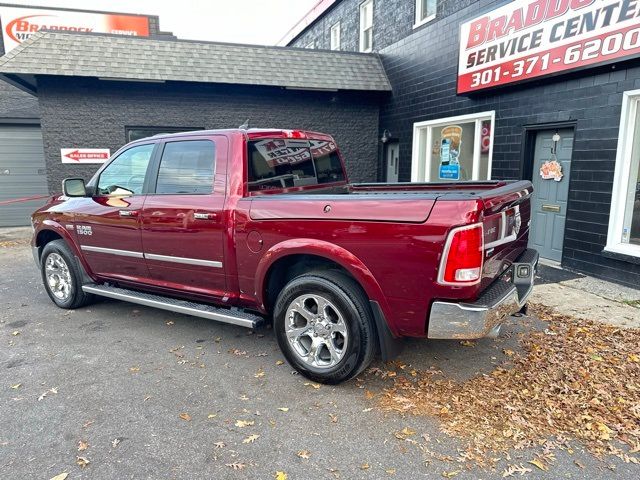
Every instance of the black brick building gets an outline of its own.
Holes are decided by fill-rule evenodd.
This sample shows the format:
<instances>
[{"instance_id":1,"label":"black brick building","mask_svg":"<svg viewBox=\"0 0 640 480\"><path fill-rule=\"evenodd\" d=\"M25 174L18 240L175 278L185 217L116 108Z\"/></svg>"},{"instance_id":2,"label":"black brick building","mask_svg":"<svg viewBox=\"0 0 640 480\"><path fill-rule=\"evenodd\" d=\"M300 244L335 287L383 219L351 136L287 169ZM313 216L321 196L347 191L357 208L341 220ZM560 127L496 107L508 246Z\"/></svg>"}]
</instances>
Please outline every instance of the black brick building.
<instances>
[{"instance_id":1,"label":"black brick building","mask_svg":"<svg viewBox=\"0 0 640 480\"><path fill-rule=\"evenodd\" d=\"M533 204L532 242L548 257L569 268L636 287L640 286L640 190L638 186L640 122L634 122L640 96L640 60L634 56L552 76L540 76L527 82L516 83L463 95L457 94L458 61L461 25L509 4L503 0L364 0L324 1L323 12L306 19L281 42L300 47L330 49L339 43L341 50L362 50L363 3L373 2L373 52L379 52L394 93L381 104L378 136L387 141L380 155L378 180L387 180L393 155L399 155L398 181L423 180L438 181L437 170L425 173L439 157L435 140L444 139L443 127L462 127L461 158L466 144L473 143L483 153L469 152L481 165L469 176L478 179L489 178L508 179L532 179L538 188ZM563 167L563 177L559 182L541 179L540 167L555 146L555 158ZM614 8L627 8L631 23L639 24L637 6L627 3ZM339 21L340 40L332 45L331 31ZM475 142L486 133L489 150ZM534 1L518 0L510 5L526 5ZM549 2L541 0L537 3L545 9ZM601 28L594 31L594 36L606 30ZM561 189L554 198L545 197Z\"/></svg>"}]
</instances>

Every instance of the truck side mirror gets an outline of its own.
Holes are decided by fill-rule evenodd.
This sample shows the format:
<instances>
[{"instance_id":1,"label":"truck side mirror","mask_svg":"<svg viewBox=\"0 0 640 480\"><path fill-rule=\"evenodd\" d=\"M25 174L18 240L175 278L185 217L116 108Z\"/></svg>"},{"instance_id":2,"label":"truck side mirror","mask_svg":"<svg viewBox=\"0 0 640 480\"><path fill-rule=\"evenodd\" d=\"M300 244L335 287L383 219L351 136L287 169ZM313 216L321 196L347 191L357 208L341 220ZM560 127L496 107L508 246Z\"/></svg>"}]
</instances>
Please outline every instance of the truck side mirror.
<instances>
[{"instance_id":1,"label":"truck side mirror","mask_svg":"<svg viewBox=\"0 0 640 480\"><path fill-rule=\"evenodd\" d=\"M64 195L70 197L83 197L87 196L85 184L83 179L79 178L68 178L63 180L62 184L63 190Z\"/></svg>"}]
</instances>

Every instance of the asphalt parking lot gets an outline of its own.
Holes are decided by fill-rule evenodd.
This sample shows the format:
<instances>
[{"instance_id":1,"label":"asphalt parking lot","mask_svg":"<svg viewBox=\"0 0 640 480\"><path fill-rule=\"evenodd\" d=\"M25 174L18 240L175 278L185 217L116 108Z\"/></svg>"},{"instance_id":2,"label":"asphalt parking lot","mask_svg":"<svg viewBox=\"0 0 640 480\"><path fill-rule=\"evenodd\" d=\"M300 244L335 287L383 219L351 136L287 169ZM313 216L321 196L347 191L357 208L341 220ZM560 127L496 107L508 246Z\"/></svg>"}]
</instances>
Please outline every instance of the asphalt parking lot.
<instances>
[{"instance_id":1,"label":"asphalt parking lot","mask_svg":"<svg viewBox=\"0 0 640 480\"><path fill-rule=\"evenodd\" d=\"M388 366L376 361L373 372L338 387L316 385L293 372L280 353L271 329L251 332L241 328L109 300L73 312L56 309L45 293L25 241L0 247L0 296L3 300L0 321L0 477L8 479L49 479L66 471L68 479L275 478L301 479L318 478L501 478L508 463L526 464L533 457L526 449L503 454L495 469L484 470L455 461L462 443L440 432L437 418L404 416L379 410L375 396L388 385ZM499 340L484 339L471 349L457 342L409 341L400 361L401 368L442 370L444 374L459 380L490 372L506 359L502 351L518 350L517 332L542 326L534 318L511 318ZM576 444L571 451L557 451L553 467L546 472L531 466L528 478L638 478L639 466L609 458L598 460ZM396 435L406 428L415 433Z\"/></svg>"}]
</instances>

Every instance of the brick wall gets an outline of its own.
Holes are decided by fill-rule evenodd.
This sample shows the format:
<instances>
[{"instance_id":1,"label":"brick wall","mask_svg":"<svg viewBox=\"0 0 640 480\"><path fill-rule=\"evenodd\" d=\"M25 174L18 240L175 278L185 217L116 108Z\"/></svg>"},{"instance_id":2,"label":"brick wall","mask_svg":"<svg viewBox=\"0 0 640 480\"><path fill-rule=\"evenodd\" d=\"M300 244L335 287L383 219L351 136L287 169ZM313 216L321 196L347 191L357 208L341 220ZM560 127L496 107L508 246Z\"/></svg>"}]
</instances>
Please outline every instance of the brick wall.
<instances>
[{"instance_id":1,"label":"brick wall","mask_svg":"<svg viewBox=\"0 0 640 480\"><path fill-rule=\"evenodd\" d=\"M337 21L341 21L341 50L348 51L359 51L359 7L363 0L343 0L338 2L311 26L289 44L293 46L306 47L311 41L315 41L315 49L330 49L330 29ZM373 47L376 51L386 47L400 40L412 31L415 15L415 0L374 0L374 16Z\"/></svg>"},{"instance_id":2,"label":"brick wall","mask_svg":"<svg viewBox=\"0 0 640 480\"><path fill-rule=\"evenodd\" d=\"M37 119L39 116L38 102L36 97L14 87L5 82L0 80L0 120L15 119Z\"/></svg>"},{"instance_id":3,"label":"brick wall","mask_svg":"<svg viewBox=\"0 0 640 480\"><path fill-rule=\"evenodd\" d=\"M309 129L328 133L335 137L345 158L349 176L355 181L376 181L377 165L379 98L366 94L292 91L274 88L215 86L192 84L156 84L113 82L103 82L96 80L41 77L38 82L41 117L50 191L59 191L62 178L78 175L87 179L97 170L98 165L75 166L61 163L60 148L110 148L113 153L126 142L125 126L200 127L209 129L237 127L249 119L252 127Z\"/></svg>"}]
</instances>

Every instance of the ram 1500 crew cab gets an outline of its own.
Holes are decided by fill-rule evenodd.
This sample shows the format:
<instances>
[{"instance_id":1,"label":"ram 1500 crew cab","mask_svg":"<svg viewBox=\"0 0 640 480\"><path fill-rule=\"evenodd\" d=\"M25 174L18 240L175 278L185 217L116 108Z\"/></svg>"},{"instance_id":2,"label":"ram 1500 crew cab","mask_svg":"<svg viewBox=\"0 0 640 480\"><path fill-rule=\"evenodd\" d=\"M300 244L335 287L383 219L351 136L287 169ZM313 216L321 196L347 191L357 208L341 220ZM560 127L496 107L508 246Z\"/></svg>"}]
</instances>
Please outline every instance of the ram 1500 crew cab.
<instances>
[{"instance_id":1,"label":"ram 1500 crew cab","mask_svg":"<svg viewBox=\"0 0 640 480\"><path fill-rule=\"evenodd\" d=\"M162 135L133 142L121 148L85 185L83 179L65 179L62 191L33 214L33 251L49 296L58 307L74 309L87 304L98 295L253 328L265 320L272 321L275 335L287 360L303 374L319 382L336 383L354 377L366 367L377 352L387 359L397 353L401 337L423 337L435 339L473 339L497 334L504 318L522 309L531 290L538 257L536 251L527 248L532 187L529 181L496 181L453 183L350 184L335 139L325 134L295 130L233 129Z\"/></svg>"}]
</instances>

